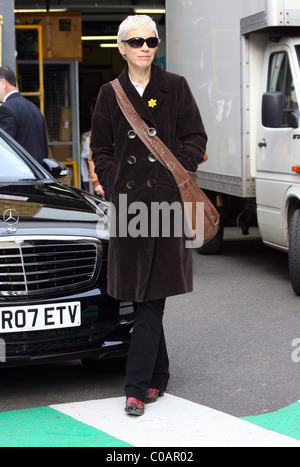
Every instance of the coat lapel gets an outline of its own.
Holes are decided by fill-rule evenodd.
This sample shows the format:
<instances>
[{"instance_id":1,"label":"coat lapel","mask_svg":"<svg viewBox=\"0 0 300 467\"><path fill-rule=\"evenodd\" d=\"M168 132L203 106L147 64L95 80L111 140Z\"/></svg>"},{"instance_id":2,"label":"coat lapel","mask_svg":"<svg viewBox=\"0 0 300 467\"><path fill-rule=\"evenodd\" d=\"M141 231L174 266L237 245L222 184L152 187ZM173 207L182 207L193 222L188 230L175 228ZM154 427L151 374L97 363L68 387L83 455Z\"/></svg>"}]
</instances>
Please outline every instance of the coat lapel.
<instances>
[{"instance_id":1,"label":"coat lapel","mask_svg":"<svg viewBox=\"0 0 300 467\"><path fill-rule=\"evenodd\" d=\"M158 86L154 86L150 83L149 83L145 90L143 97L144 100L147 107L150 111L151 113L155 113L163 104L166 98L166 94L161 91Z\"/></svg>"},{"instance_id":2,"label":"coat lapel","mask_svg":"<svg viewBox=\"0 0 300 467\"><path fill-rule=\"evenodd\" d=\"M155 114L165 101L167 93L167 87L166 87L163 74L158 66L152 64L151 77L150 81L148 84L142 97L139 94L131 82L128 75L128 67L125 68L119 77L120 82L127 96L137 112L144 121L149 125L155 126Z\"/></svg>"}]
</instances>

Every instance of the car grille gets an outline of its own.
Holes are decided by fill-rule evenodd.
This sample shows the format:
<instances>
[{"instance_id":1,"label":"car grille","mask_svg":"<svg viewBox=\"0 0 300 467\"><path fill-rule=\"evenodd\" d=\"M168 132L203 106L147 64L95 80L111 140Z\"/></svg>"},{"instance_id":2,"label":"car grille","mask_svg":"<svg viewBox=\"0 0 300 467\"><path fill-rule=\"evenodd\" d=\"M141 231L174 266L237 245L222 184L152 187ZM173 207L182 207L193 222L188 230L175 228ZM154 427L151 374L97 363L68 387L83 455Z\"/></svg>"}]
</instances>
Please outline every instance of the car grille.
<instances>
[{"instance_id":1,"label":"car grille","mask_svg":"<svg viewBox=\"0 0 300 467\"><path fill-rule=\"evenodd\" d=\"M102 245L100 240L81 237L60 237L54 236L40 237L13 237L9 239L0 239L0 296L24 296L64 292L75 287L77 291L93 284L97 277L101 262L102 252Z\"/></svg>"},{"instance_id":2,"label":"car grille","mask_svg":"<svg viewBox=\"0 0 300 467\"><path fill-rule=\"evenodd\" d=\"M14 357L42 355L49 353L53 354L56 352L62 353L67 352L74 352L81 349L87 350L100 347L102 341L107 335L115 330L118 324L118 319L112 319L108 320L101 320L100 322L81 325L80 328L72 328L58 329L51 331L38 331L23 333L17 333L9 335L0 335L5 337L6 347L6 357Z\"/></svg>"}]
</instances>

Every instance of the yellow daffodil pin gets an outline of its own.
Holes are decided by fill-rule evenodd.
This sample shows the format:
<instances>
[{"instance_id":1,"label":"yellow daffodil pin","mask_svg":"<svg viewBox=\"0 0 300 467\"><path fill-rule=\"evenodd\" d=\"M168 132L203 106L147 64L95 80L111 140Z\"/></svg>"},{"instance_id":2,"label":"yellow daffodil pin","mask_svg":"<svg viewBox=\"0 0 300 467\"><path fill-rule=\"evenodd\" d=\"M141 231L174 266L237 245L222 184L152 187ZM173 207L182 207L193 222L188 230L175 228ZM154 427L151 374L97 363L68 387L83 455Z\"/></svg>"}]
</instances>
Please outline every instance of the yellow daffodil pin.
<instances>
[{"instance_id":1,"label":"yellow daffodil pin","mask_svg":"<svg viewBox=\"0 0 300 467\"><path fill-rule=\"evenodd\" d=\"M148 101L148 106L154 108L156 106L157 102L157 101L156 99L152 99Z\"/></svg>"}]
</instances>

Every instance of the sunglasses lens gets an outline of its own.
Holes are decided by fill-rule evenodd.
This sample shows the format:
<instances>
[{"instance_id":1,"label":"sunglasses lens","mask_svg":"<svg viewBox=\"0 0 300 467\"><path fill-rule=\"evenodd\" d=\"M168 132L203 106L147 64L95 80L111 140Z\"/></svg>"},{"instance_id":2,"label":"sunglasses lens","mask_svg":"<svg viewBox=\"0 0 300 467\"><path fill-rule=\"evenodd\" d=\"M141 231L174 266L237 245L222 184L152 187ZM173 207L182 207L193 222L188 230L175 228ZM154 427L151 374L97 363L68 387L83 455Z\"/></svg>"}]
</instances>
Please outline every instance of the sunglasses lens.
<instances>
[{"instance_id":1,"label":"sunglasses lens","mask_svg":"<svg viewBox=\"0 0 300 467\"><path fill-rule=\"evenodd\" d=\"M136 38L132 38L125 41L123 42L127 42L128 45L133 48L140 48L143 46L144 42L146 42L148 47L150 48L154 48L157 47L158 43L159 42L157 37L152 37L145 39L137 37Z\"/></svg>"},{"instance_id":2,"label":"sunglasses lens","mask_svg":"<svg viewBox=\"0 0 300 467\"><path fill-rule=\"evenodd\" d=\"M158 43L158 38L156 37L151 37L147 39L146 38L146 42L149 48L153 48L157 47Z\"/></svg>"},{"instance_id":3,"label":"sunglasses lens","mask_svg":"<svg viewBox=\"0 0 300 467\"><path fill-rule=\"evenodd\" d=\"M128 42L129 46L133 48L139 48L143 46L144 42L145 41L141 38L131 38L133 39L129 39Z\"/></svg>"}]
</instances>

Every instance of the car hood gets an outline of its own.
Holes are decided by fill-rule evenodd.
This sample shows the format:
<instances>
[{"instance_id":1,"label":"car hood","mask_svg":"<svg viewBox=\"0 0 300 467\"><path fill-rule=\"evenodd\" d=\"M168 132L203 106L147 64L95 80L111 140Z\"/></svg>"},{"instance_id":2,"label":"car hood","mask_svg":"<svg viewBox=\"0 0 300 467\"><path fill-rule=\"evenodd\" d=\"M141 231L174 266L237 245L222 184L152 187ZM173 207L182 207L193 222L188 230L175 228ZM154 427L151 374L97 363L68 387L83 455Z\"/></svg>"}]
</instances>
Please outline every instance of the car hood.
<instances>
[{"instance_id":1,"label":"car hood","mask_svg":"<svg viewBox=\"0 0 300 467\"><path fill-rule=\"evenodd\" d=\"M51 234L64 233L81 235L83 234L94 235L97 227L98 236L104 238L108 238L106 216L102 214L107 208L108 204L85 192L56 181L42 182L10 184L0 186L0 236L11 233L8 229L9 225L3 221L3 214L8 210L12 209L18 212L19 220L13 227L17 235L28 234Z\"/></svg>"}]
</instances>

